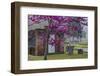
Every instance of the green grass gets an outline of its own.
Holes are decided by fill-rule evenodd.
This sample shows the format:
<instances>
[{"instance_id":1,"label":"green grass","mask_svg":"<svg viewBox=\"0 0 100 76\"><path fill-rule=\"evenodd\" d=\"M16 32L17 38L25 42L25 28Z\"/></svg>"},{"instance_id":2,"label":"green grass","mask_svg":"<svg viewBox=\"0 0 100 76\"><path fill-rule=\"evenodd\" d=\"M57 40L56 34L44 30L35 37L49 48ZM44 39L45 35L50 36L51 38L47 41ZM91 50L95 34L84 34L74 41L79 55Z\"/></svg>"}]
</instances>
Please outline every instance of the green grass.
<instances>
[{"instance_id":1,"label":"green grass","mask_svg":"<svg viewBox=\"0 0 100 76\"><path fill-rule=\"evenodd\" d=\"M64 49L64 54L50 54L47 56L47 60L51 60L62 59L78 59L87 58L88 57L88 53L84 52L82 53L84 54L78 54L78 53L77 49L82 48L87 48L88 46L89 45L85 42L80 42L82 43L75 44L74 50L75 49L72 55L68 55L68 53L66 51L66 46ZM28 60L44 60L44 56L38 56L28 55ZM66 43L65 46L67 45Z\"/></svg>"},{"instance_id":2,"label":"green grass","mask_svg":"<svg viewBox=\"0 0 100 76\"><path fill-rule=\"evenodd\" d=\"M68 53L60 54L51 54L50 56L50 53L47 57L48 60L52 60L61 59L81 59L79 58L83 59L81 58L87 58L88 57L87 53L84 52L83 54L77 54L77 51L74 51L74 54L70 55L66 54ZM29 57L29 60L44 60L44 56L35 56L29 55L28 59Z\"/></svg>"},{"instance_id":3,"label":"green grass","mask_svg":"<svg viewBox=\"0 0 100 76\"><path fill-rule=\"evenodd\" d=\"M83 48L88 48L88 44L86 43L79 43L75 45L74 49Z\"/></svg>"}]
</instances>

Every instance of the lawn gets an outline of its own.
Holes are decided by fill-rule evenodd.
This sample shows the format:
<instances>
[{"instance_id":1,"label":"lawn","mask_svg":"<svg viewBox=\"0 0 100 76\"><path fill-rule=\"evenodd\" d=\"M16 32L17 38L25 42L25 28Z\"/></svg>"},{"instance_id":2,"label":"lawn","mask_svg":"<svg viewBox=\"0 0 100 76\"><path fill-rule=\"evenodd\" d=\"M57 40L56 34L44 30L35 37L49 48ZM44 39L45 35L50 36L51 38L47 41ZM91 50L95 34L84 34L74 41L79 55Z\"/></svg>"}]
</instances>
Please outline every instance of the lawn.
<instances>
[{"instance_id":1,"label":"lawn","mask_svg":"<svg viewBox=\"0 0 100 76\"><path fill-rule=\"evenodd\" d=\"M89 55L85 52L82 54L77 54L77 51L74 51L74 54L70 55L66 54L68 53L60 54L49 54L47 57L48 60L52 60L61 59L74 59L87 58L88 56ZM29 60L44 60L44 56L35 56L29 55L28 59L29 57Z\"/></svg>"},{"instance_id":2,"label":"lawn","mask_svg":"<svg viewBox=\"0 0 100 76\"><path fill-rule=\"evenodd\" d=\"M74 46L74 50L72 55L68 55L68 53L66 51L66 47L64 47L64 53L62 54L54 54L56 53L52 54L48 54L47 56L47 60L51 60L62 59L77 59L88 58L88 52L83 52L83 54L78 54L78 53L77 49L82 48L87 48L88 44L86 43L79 43ZM28 55L28 60L44 60L44 56L38 56ZM65 43L65 45L66 45L66 44Z\"/></svg>"}]
</instances>

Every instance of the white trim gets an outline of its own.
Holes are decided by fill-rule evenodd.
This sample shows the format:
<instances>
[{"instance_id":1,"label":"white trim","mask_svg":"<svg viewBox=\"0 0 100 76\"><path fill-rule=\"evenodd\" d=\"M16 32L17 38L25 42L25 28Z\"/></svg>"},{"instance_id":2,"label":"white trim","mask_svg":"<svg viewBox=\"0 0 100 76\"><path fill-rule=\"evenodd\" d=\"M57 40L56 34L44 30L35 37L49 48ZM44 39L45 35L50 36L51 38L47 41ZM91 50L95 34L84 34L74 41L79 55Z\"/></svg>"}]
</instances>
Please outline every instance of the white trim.
<instances>
[{"instance_id":1,"label":"white trim","mask_svg":"<svg viewBox=\"0 0 100 76\"><path fill-rule=\"evenodd\" d=\"M88 11L80 10L64 9L46 8L30 7L21 7L20 12L21 21L20 22L20 33L21 31L20 38L20 45L21 43L20 48L21 46L20 51L20 62L21 66L20 64L20 69L35 69L50 68L64 67L68 67L83 66L94 65L94 41L93 43L94 39L94 11L90 11L86 10ZM86 59L72 59L56 60L52 60L42 61L44 60L38 61L28 61L28 19L27 21L28 17L28 14L33 14L48 15L54 15L58 16L56 15L65 16L83 16L88 17L88 58Z\"/></svg>"}]
</instances>

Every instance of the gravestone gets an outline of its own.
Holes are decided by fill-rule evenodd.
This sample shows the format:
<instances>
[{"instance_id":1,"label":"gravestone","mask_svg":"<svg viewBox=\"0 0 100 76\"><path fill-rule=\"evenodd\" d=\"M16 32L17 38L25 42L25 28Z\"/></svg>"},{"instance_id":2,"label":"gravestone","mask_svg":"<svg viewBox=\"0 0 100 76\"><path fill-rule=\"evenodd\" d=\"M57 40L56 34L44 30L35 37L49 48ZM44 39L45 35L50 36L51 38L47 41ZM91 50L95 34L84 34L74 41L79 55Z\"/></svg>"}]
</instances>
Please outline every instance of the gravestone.
<instances>
[{"instance_id":1,"label":"gravestone","mask_svg":"<svg viewBox=\"0 0 100 76\"><path fill-rule=\"evenodd\" d=\"M74 46L67 46L66 49L68 53L68 55L69 55L73 54L74 48Z\"/></svg>"},{"instance_id":2,"label":"gravestone","mask_svg":"<svg viewBox=\"0 0 100 76\"><path fill-rule=\"evenodd\" d=\"M83 49L78 49L78 54L83 54Z\"/></svg>"}]
</instances>

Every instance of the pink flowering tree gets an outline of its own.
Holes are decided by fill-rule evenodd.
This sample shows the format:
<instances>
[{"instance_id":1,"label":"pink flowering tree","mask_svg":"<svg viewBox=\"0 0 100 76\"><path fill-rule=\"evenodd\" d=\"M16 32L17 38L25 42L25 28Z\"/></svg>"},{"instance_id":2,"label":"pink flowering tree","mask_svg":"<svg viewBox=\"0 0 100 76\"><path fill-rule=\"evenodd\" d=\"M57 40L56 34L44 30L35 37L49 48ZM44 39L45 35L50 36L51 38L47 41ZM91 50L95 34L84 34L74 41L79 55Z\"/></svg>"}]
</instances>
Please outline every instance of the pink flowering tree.
<instances>
[{"instance_id":1,"label":"pink flowering tree","mask_svg":"<svg viewBox=\"0 0 100 76\"><path fill-rule=\"evenodd\" d=\"M87 25L87 18L85 17L79 17L65 16L52 16L38 15L29 15L28 18L28 25L30 26L34 24L34 23L38 23L36 24L43 22L44 21L48 21L48 25L47 30L48 28L49 33L54 33L54 34L58 33L62 34L63 37L64 35L64 34L74 37L81 38L82 36L82 30L83 26L80 25L88 26ZM52 39L52 41L48 43L53 45L57 42L56 41Z\"/></svg>"}]
</instances>

